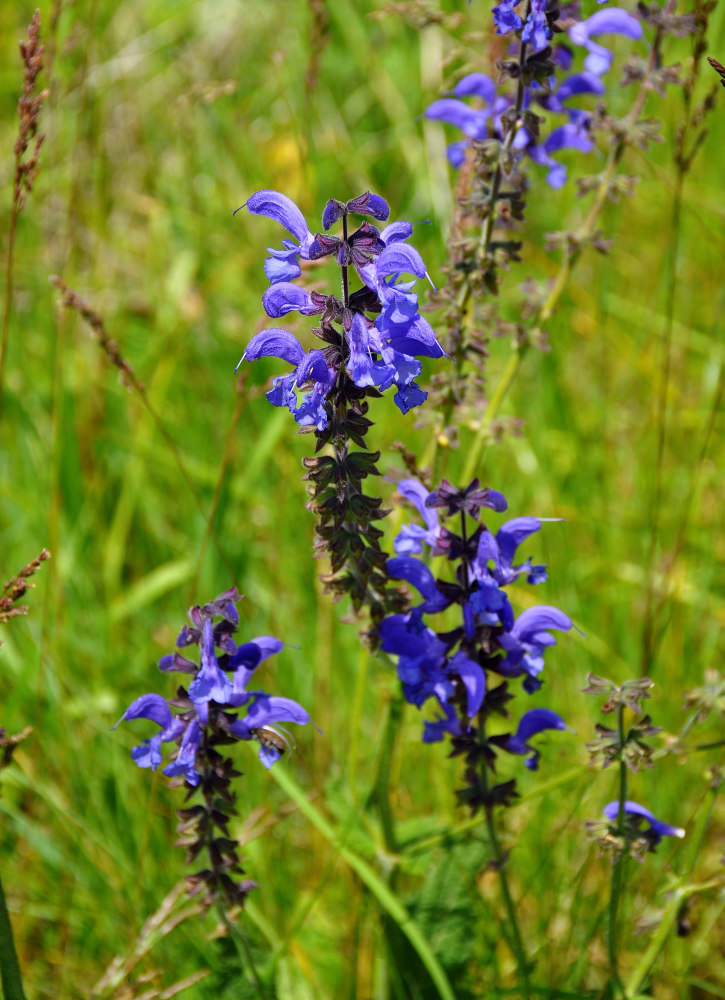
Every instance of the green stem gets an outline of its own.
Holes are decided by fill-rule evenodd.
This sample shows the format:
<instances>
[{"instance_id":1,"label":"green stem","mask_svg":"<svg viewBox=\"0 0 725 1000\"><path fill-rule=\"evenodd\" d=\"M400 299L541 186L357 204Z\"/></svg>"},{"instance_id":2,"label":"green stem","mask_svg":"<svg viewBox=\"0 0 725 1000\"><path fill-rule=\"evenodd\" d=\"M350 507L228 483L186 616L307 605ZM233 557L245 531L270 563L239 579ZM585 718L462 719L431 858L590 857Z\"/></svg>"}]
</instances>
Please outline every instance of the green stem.
<instances>
[{"instance_id":1,"label":"green stem","mask_svg":"<svg viewBox=\"0 0 725 1000\"><path fill-rule=\"evenodd\" d=\"M400 902L383 881L364 860L339 841L338 835L333 827L316 807L310 803L304 791L278 762L269 772L290 799L296 803L300 810L330 844L334 847L367 887L381 906L396 923L408 939L428 972L441 1000L456 1000L455 995L445 972L426 938Z\"/></svg>"},{"instance_id":2,"label":"green stem","mask_svg":"<svg viewBox=\"0 0 725 1000\"><path fill-rule=\"evenodd\" d=\"M630 977L626 992L628 996L634 996L640 992L649 976L658 956L663 949L675 923L682 904L692 893L685 885L677 889L669 895L659 926L650 943ZM719 789L714 781L704 802L705 808L700 809L685 865L684 879L689 879L704 841Z\"/></svg>"},{"instance_id":3,"label":"green stem","mask_svg":"<svg viewBox=\"0 0 725 1000\"><path fill-rule=\"evenodd\" d=\"M507 860L497 836L492 808L485 807L485 818L489 840L500 882L501 889L511 934L510 943L517 965L521 994L524 1000L529 1000L531 993L529 977L529 965L506 873ZM487 764L484 757L481 766L481 779L484 790L488 791L489 785ZM484 732L485 720L479 715L479 731Z\"/></svg>"},{"instance_id":4,"label":"green stem","mask_svg":"<svg viewBox=\"0 0 725 1000\"><path fill-rule=\"evenodd\" d=\"M497 837L492 810L486 809L486 821L489 838L496 862L502 893L512 936L511 941L518 968L520 986L522 995L527 1000L531 994L528 962L506 873L506 860L502 851Z\"/></svg>"},{"instance_id":5,"label":"green stem","mask_svg":"<svg viewBox=\"0 0 725 1000\"><path fill-rule=\"evenodd\" d=\"M447 827L443 831L412 842L404 847L401 852L407 856L414 855L426 851L441 844L452 844L466 836L473 830L485 822L485 817L476 816L453 827ZM541 784L535 788L522 794L512 808L524 803L547 795L555 789L590 774L590 768L586 765L582 765L564 774Z\"/></svg>"},{"instance_id":6,"label":"green stem","mask_svg":"<svg viewBox=\"0 0 725 1000\"><path fill-rule=\"evenodd\" d=\"M265 994L264 985L260 977L253 960L246 935L228 916L222 903L217 902L217 912L220 920L235 944L242 969L247 968L256 987L259 997L263 998Z\"/></svg>"},{"instance_id":7,"label":"green stem","mask_svg":"<svg viewBox=\"0 0 725 1000\"><path fill-rule=\"evenodd\" d=\"M13 933L1 879L0 882L0 979L2 986L4 1000L26 1000L23 988L20 968L15 947Z\"/></svg>"},{"instance_id":8,"label":"green stem","mask_svg":"<svg viewBox=\"0 0 725 1000\"><path fill-rule=\"evenodd\" d=\"M484 260L488 255L496 218L496 204L504 176L501 159L509 153L520 125L520 118L526 91L524 74L522 71L518 78L514 112L510 126L502 144L498 162L491 183L486 213L479 238L479 257ZM473 291L470 278L467 274L460 289L456 303L456 309L462 320ZM440 450L437 446L437 434L433 438L435 450L430 463L433 470L433 479L437 482L440 460ZM442 430L447 426L452 414L454 406L453 399L448 399L438 426ZM527 43L520 40L518 60L519 66L523 66ZM455 353L456 364L462 367L465 363L465 354L459 346ZM527 4L525 20L530 10L530 4Z\"/></svg>"},{"instance_id":9,"label":"green stem","mask_svg":"<svg viewBox=\"0 0 725 1000\"><path fill-rule=\"evenodd\" d=\"M611 978L623 995L627 995L618 971L617 950L617 919L624 882L624 867L627 857L627 853L624 847L613 862L606 937ZM625 817L625 806L627 790L627 771L624 759L624 749L625 741L623 705L618 707L618 731L620 751L619 772L619 787L617 825L617 835L624 839Z\"/></svg>"}]
</instances>

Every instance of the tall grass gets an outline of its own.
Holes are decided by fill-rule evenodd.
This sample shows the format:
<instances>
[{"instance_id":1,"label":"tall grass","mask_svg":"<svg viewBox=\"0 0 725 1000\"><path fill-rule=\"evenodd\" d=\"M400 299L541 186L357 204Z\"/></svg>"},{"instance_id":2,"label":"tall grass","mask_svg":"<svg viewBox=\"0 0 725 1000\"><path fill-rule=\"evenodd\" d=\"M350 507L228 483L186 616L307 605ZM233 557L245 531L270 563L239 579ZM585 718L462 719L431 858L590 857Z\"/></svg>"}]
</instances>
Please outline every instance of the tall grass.
<instances>
[{"instance_id":1,"label":"tall grass","mask_svg":"<svg viewBox=\"0 0 725 1000\"><path fill-rule=\"evenodd\" d=\"M142 940L152 945L117 996L141 996L143 973L165 987L207 968L210 974L184 996L242 996L232 942L216 939L214 915L141 931L184 875L182 855L173 845L176 801L161 776L138 772L127 755L137 733L110 729L138 692L164 688L154 662L171 648L186 606L236 584L243 593L243 633L280 635L289 645L265 681L307 706L324 735L304 732L298 753L276 782L245 746L241 837L248 875L261 884L242 919L251 953L263 965L273 953L280 998L385 996L386 948L407 949L350 856L383 878L388 864L380 822L366 809L385 748L382 719L398 687L393 670L360 650L357 628L322 596L301 475L309 439L294 436L290 415L270 408L262 395L275 365L253 365L241 386L232 372L247 340L262 327L263 249L280 235L270 222L230 212L260 187L286 191L312 218L330 197L349 198L368 188L386 196L396 217L432 220L415 237L433 276L443 263L452 201L440 126L417 117L451 80L449 62L457 43L436 26L417 31L394 14L371 20L376 4L343 0L323 5L330 23L315 28L314 4L81 0L40 9L49 59L41 173L17 227L0 442L0 576L7 577L44 545L53 553L30 599L31 615L2 629L0 722L10 733L34 726L2 781L2 875L29 994L39 997L88 996L116 955L129 958ZM564 714L580 738L549 743L545 773L521 778L522 802L511 812L505 845L515 856L515 891L540 983L556 984L558 997L602 983L606 961L602 934L609 868L584 838L582 823L616 795L613 776L587 770L584 746L596 720L581 690L589 670L621 681L640 672L646 652L656 721L674 733L682 723L681 695L722 659L723 306L722 104L681 190L673 173L672 140L684 109L676 89L655 105L668 141L632 157L626 169L641 176L635 197L605 208L600 225L616 246L610 257L582 257L548 326L552 351L528 355L508 394L504 411L525 418L524 431L484 451L481 479L506 492L513 511L567 519L535 543L537 560L550 563L545 602L564 608L587 635L561 639L548 690L550 706ZM467 963L470 996L495 996L487 984L512 982L512 958L492 924L499 891L468 817L453 804L459 763L420 743L420 716L406 706L390 766L391 803L403 855L394 888L440 961L457 975ZM667 951L658 997L723 996L722 888L699 894L692 911L692 933ZM0 0L0 158L6 240L21 69L15 47L33 11ZM689 832L707 793L696 758L635 776L633 792ZM553 276L557 260L542 249L545 233L585 214L570 188L542 195L534 188L527 222L526 261L508 281L511 308L518 280ZM144 386L149 404L124 385L75 312L61 309L51 273L89 300ZM674 878L686 865L687 845L662 846L656 864L637 868L624 920L632 926L665 905L660 868ZM390 407L376 426L382 469L400 468L394 439L423 455L430 434ZM701 882L716 876L725 816L718 805L696 868ZM423 972L388 984L392 996L434 996ZM460 476L474 433L463 433L461 449L444 456L449 480ZM725 29L722 5L712 19L711 52L723 59ZM328 836L305 815L298 789L335 831ZM491 380L507 365L507 343L492 345ZM316 65L316 86L307 92L303 82ZM489 11L470 11L483 27Z\"/></svg>"}]
</instances>

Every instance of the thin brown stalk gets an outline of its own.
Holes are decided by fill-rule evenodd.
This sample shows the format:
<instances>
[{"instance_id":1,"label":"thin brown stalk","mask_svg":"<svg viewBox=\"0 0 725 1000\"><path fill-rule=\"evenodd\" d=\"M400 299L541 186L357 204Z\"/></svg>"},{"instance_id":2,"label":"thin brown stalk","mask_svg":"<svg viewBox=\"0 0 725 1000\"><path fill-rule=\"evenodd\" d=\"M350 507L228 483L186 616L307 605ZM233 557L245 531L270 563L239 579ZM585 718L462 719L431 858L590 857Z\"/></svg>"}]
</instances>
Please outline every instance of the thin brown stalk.
<instances>
[{"instance_id":1,"label":"thin brown stalk","mask_svg":"<svg viewBox=\"0 0 725 1000\"><path fill-rule=\"evenodd\" d=\"M43 67L43 47L40 43L40 14L36 9L30 24L27 39L19 43L24 68L22 92L18 104L19 128L14 150L15 155L12 208L9 229L5 277L5 295L0 343L0 417L2 412L4 376L13 294L13 273L15 240L18 220L31 190L39 168L39 153L45 136L38 133L39 117L42 104L47 95L47 89L36 93L37 79ZM30 155L26 156L32 143Z\"/></svg>"},{"instance_id":2,"label":"thin brown stalk","mask_svg":"<svg viewBox=\"0 0 725 1000\"><path fill-rule=\"evenodd\" d=\"M90 305L65 284L58 276L52 275L50 279L51 283L62 292L62 304L78 312L91 329L96 340L108 359L119 371L122 383L137 394L151 417L174 459L184 481L207 525L207 531L215 540L219 556L231 578L234 578L234 571L226 555L224 547L213 526L213 513L208 515L196 486L186 468L179 450L160 417L151 403L145 387L131 366L120 353L116 341L107 333L102 317L92 309Z\"/></svg>"}]
</instances>

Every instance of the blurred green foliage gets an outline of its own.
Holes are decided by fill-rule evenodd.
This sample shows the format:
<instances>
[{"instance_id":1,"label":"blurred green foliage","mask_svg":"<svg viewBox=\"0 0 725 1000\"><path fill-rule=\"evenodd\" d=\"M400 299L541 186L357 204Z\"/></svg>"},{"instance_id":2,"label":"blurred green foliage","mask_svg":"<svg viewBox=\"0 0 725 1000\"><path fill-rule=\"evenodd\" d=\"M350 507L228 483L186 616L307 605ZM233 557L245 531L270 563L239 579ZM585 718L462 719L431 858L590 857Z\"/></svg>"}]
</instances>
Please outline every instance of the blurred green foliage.
<instances>
[{"instance_id":1,"label":"blurred green foliage","mask_svg":"<svg viewBox=\"0 0 725 1000\"><path fill-rule=\"evenodd\" d=\"M436 26L417 30L397 14L371 19L376 3L212 0L58 0L41 8L48 96L40 126L46 137L38 182L19 221L0 439L0 574L7 579L46 545L54 556L37 575L29 616L4 626L0 654L0 723L10 732L35 727L2 778L2 872L29 991L35 997L87 996L114 956L132 954L143 924L184 874L182 852L172 846L179 792L130 763L128 748L146 735L141 724L110 731L129 701L148 689L171 695L174 679L158 674L155 660L171 648L187 606L235 584L248 596L242 607L244 635L278 634L290 645L261 679L265 688L301 700L324 733L304 732L290 769L363 857L380 860L381 831L365 804L374 780L385 709L397 684L389 669L360 650L356 627L320 593L300 464L312 443L263 398L274 363L232 372L250 336L263 327L264 247L280 244L279 226L234 209L260 187L285 191L314 220L328 199L374 190L390 201L393 217L432 221L415 234L434 281L443 263L453 199L442 128L419 115L466 68L493 70L489 44L462 46ZM673 139L682 111L681 94L673 87L665 99L653 95L647 114L662 119L665 142L628 158L623 170L641 177L634 198L606 207L601 228L615 243L610 257L585 254L548 329L552 351L529 355L505 407L525 421L522 433L487 449L480 477L507 495L511 512L561 518L531 544L537 560L550 563L550 580L536 598L564 608L587 635L564 636L547 663L546 703L566 716L579 735L550 739L537 777L512 762L525 798L508 816L513 882L539 984L598 987L607 973L600 932L609 868L584 839L582 824L614 796L614 776L586 770L585 740L592 738L597 705L580 693L588 670L622 681L642 670L648 581L654 580L653 717L673 733L682 723L682 694L723 658L723 281L725 104L718 102L703 149L685 182L664 443L658 452L667 288L672 279ZM385 996L386 925L373 901L334 849L291 806L249 747L241 747L240 828L248 874L261 884L243 921L258 960L275 947L280 998ZM473 843L453 850L441 839L404 863L396 884L466 996L491 996L490 983L511 983L511 954L494 928L499 886ZM420 743L420 715L407 708L392 763L391 791L402 843L446 833L466 820L453 801L460 763ZM156 970L165 988L202 968L212 971L184 996L241 996L229 943L217 941L213 915L163 933L131 978ZM722 996L723 962L722 897L710 892L695 902L692 937L675 942L664 964L658 997ZM531 186L523 263L508 276L504 305L514 311L523 278L553 276L558 259L543 249L545 232L572 226L585 210L572 183L554 193L537 176ZM16 0L0 0L0 209L6 250L21 68L17 47L33 12ZM680 766L671 757L632 780L632 795L667 820L688 828L705 794L704 754ZM77 315L61 311L50 274L58 274L99 312L179 451L176 457L137 395L125 388ZM664 899L662 873L681 870L683 845L667 845L634 872L625 923L654 918ZM423 455L429 436L385 399L376 404L371 446L381 448L383 470L401 470L394 439ZM717 870L724 816L716 813L697 870L703 882ZM725 61L725 15L721 4L712 21L712 54ZM445 474L455 482L472 435L462 428L460 450L445 455ZM446 3L487 28L488 7ZM494 342L489 379L505 364L510 345ZM630 91L613 87L612 108L626 110ZM653 546L653 496L659 479L662 499ZM429 996L418 972L406 986L412 996ZM320 288L331 272L324 263L312 276ZM203 515L178 463L195 485ZM518 607L534 599L521 587Z\"/></svg>"}]
</instances>

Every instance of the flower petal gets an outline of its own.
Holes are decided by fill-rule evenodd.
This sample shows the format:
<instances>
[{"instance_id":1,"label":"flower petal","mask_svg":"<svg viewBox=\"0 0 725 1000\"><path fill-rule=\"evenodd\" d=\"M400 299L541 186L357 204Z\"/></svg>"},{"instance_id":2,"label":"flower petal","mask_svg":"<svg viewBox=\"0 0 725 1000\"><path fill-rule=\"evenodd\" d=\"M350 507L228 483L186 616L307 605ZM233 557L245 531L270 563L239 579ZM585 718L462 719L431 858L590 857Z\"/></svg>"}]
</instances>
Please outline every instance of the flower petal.
<instances>
[{"instance_id":1,"label":"flower petal","mask_svg":"<svg viewBox=\"0 0 725 1000\"><path fill-rule=\"evenodd\" d=\"M418 559L411 557L394 557L387 560L386 569L389 575L396 579L402 579L414 586L426 600L423 609L428 613L434 613L448 607L450 600L443 595L437 588L435 579L430 569Z\"/></svg>"},{"instance_id":2,"label":"flower petal","mask_svg":"<svg viewBox=\"0 0 725 1000\"><path fill-rule=\"evenodd\" d=\"M471 139L478 140L485 138L487 129L487 119L490 113L487 109L473 109L461 101L450 98L445 98L434 102L425 110L425 118L444 121L457 127Z\"/></svg>"},{"instance_id":3,"label":"flower petal","mask_svg":"<svg viewBox=\"0 0 725 1000\"><path fill-rule=\"evenodd\" d=\"M510 565L513 561L516 550L523 540L540 529L541 523L538 518L522 516L505 522L498 531L496 535L496 541L502 560ZM481 543L479 543L479 554L481 550Z\"/></svg>"},{"instance_id":4,"label":"flower petal","mask_svg":"<svg viewBox=\"0 0 725 1000\"><path fill-rule=\"evenodd\" d=\"M450 661L450 669L459 675L467 693L467 714L469 718L473 718L479 710L484 699L486 688L486 676L482 667L466 655L463 651L459 650Z\"/></svg>"},{"instance_id":5,"label":"flower petal","mask_svg":"<svg viewBox=\"0 0 725 1000\"><path fill-rule=\"evenodd\" d=\"M426 276L426 269L421 256L415 248L405 243L396 242L387 246L378 257L375 268L378 278L405 273L415 274L419 279Z\"/></svg>"},{"instance_id":6,"label":"flower petal","mask_svg":"<svg viewBox=\"0 0 725 1000\"><path fill-rule=\"evenodd\" d=\"M281 328L272 328L261 332L253 337L248 344L243 356L243 360L253 361L263 357L278 357L296 366L304 359L305 353L300 343L294 335Z\"/></svg>"},{"instance_id":7,"label":"flower petal","mask_svg":"<svg viewBox=\"0 0 725 1000\"><path fill-rule=\"evenodd\" d=\"M321 307L315 306L308 292L296 285L286 281L282 281L271 285L263 295L263 306L268 316L278 318L292 311L298 311L306 316L322 311Z\"/></svg>"},{"instance_id":8,"label":"flower petal","mask_svg":"<svg viewBox=\"0 0 725 1000\"><path fill-rule=\"evenodd\" d=\"M164 698L157 694L150 693L137 698L126 710L121 718L113 728L115 729L121 722L141 718L146 718L160 726L162 730L167 729L173 721L173 716L168 704Z\"/></svg>"},{"instance_id":9,"label":"flower petal","mask_svg":"<svg viewBox=\"0 0 725 1000\"><path fill-rule=\"evenodd\" d=\"M486 103L490 104L494 99L496 92L496 87L494 81L488 76L479 72L474 72L468 74L461 79L452 92L457 97L461 97L474 95L482 98Z\"/></svg>"},{"instance_id":10,"label":"flower petal","mask_svg":"<svg viewBox=\"0 0 725 1000\"><path fill-rule=\"evenodd\" d=\"M680 838L685 837L685 830L660 821L646 808L633 801L624 801L624 813L637 816L646 820L650 823L652 831L656 836L658 842L665 835ZM606 805L603 810L606 817L613 822L619 817L619 801L614 801Z\"/></svg>"},{"instance_id":11,"label":"flower petal","mask_svg":"<svg viewBox=\"0 0 725 1000\"><path fill-rule=\"evenodd\" d=\"M264 694L257 694L255 699L246 716L231 725L230 730L237 737L243 739L251 738L251 730L258 729L270 724L290 722L305 726L309 721L309 716L305 709L296 702L291 699L279 696L271 696Z\"/></svg>"},{"instance_id":12,"label":"flower petal","mask_svg":"<svg viewBox=\"0 0 725 1000\"><path fill-rule=\"evenodd\" d=\"M248 200L246 206L251 213L263 215L280 223L299 240L301 255L305 252L307 247L315 238L308 228L302 213L293 201L287 196L279 192L271 190L261 190L252 195Z\"/></svg>"}]
</instances>

